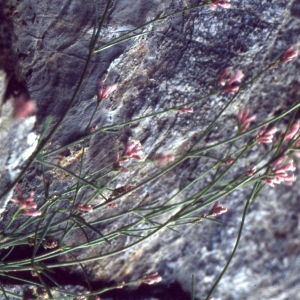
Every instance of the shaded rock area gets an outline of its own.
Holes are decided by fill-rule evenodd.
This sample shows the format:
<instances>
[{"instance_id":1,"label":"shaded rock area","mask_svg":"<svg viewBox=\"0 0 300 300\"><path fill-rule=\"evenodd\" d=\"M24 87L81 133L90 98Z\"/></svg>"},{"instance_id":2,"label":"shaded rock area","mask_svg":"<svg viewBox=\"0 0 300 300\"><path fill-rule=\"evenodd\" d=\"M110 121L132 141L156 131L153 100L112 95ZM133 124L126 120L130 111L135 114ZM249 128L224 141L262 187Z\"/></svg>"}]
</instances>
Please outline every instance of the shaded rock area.
<instances>
[{"instance_id":1,"label":"shaded rock area","mask_svg":"<svg viewBox=\"0 0 300 300\"><path fill-rule=\"evenodd\" d=\"M205 95L215 86L220 73L224 68L241 69L247 81L272 62L291 44L299 47L300 27L299 1L281 0L273 1L231 1L231 9L217 8L214 12L208 7L191 10L138 30L138 34L149 30L147 35L124 42L94 55L73 106L47 149L51 151L76 140L84 135L90 117L96 105L97 86L101 78L107 84L117 83L117 90L107 99L102 102L91 124L99 128L137 118L198 99ZM129 250L85 264L85 269L96 289L99 282L103 285L139 279L146 272L157 271L163 279L157 286L128 288L106 294L100 299L190 299L191 287L191 274L195 275L196 299L204 299L229 258L237 236L245 201L251 189L245 188L231 194L221 202L229 211L218 218L222 225L206 222L178 227L178 232L165 229ZM18 13L14 18L15 32L18 38L17 51L30 94L37 104L37 117L36 132L40 131L48 115L52 117L51 129L65 110L83 70L93 29L95 7L93 2L76 0L54 1L23 0L16 3ZM227 300L244 299L263 299L282 300L296 297L300 294L299 277L300 254L298 181L292 187L280 186L273 189L267 186L249 209L239 248L226 274L213 295L217 299ZM174 111L119 128L117 132L102 132L88 140L83 171L93 172L114 161L115 152L121 153L129 137L140 140L147 162L143 167L133 166L130 174L123 173L108 187L112 189L125 185L135 186L164 168L151 161L157 154L162 153L178 157L187 151L230 99L229 95L222 93L193 104L194 114L184 114ZM237 127L236 116L239 109L248 108L258 116L255 125L281 113L291 105L299 95L299 59L269 71L240 94L199 147L232 137ZM137 190L124 198L115 211L105 207L84 217L90 221L111 216L116 212L129 211L143 201L149 204L157 200L165 201L207 169L211 163L205 158L188 160L171 170L163 177ZM121 0L113 2L99 40L100 45L160 15L166 15L183 8L198 5L203 2L194 0L141 0L137 1ZM135 240L132 236L120 235L110 246L106 243L73 251L78 259L109 253L127 246ZM45 199L40 167L34 163L23 182L24 189L36 191L37 201L40 205ZM49 195L58 194L74 183L69 177L47 168L47 174L50 184ZM140 219L135 214L128 214L118 220L110 220L96 227L104 234ZM234 171L247 170L266 150L258 144ZM69 157L76 154L81 143L46 160L61 165ZM70 233L64 243L71 245L87 241L80 229ZM175 201L182 201L197 191L212 178L208 176L207 181L182 193ZM30 136L26 130L21 137L2 139L5 150L15 138L24 146L24 136ZM63 269L72 276L82 276L82 268L78 265ZM74 172L79 172L79 163L72 159L64 165ZM229 149L227 145L212 153L220 157ZM100 206L105 201L98 195L91 204ZM97 1L99 12L104 12L106 1ZM23 121L30 123L27 127L31 130L34 122L33 117ZM73 283L86 287L85 280L79 280ZM66 254L60 259L68 262L72 258ZM91 191L78 195L82 201ZM69 203L62 202L60 209L68 207ZM13 127L17 134L21 133L20 127ZM23 161L15 159L14 164L21 165ZM5 214L3 223L9 219L11 215ZM159 217L156 221L163 223L166 218ZM9 204L6 210L13 211L13 205ZM5 185L1 172L1 187ZM6 159L2 150L0 159ZM104 196L108 197L111 193L107 190Z\"/></svg>"},{"instance_id":2,"label":"shaded rock area","mask_svg":"<svg viewBox=\"0 0 300 300\"><path fill-rule=\"evenodd\" d=\"M33 115L25 120L19 117L22 115L16 113L15 105L18 100L24 105L24 101L28 97L28 93L25 81L22 78L17 60L17 54L15 50L15 38L12 17L14 10L10 5L4 6L4 2L0 0L0 138L1 142L0 149L0 162L1 166L0 173L0 190L3 191L9 183L16 179L22 170L22 166L35 149L37 142L37 135L34 129L36 119ZM0 213L4 213L7 203L12 195L12 191L4 197L0 199Z\"/></svg>"}]
</instances>

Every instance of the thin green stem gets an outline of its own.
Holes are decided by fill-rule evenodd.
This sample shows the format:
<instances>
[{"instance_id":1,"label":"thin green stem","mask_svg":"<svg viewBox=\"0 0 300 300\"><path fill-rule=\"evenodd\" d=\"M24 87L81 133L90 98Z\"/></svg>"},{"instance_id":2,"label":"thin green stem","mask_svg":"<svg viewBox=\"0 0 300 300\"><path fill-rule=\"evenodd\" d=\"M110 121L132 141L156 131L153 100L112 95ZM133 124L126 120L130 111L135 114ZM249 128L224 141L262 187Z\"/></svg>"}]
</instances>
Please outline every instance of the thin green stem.
<instances>
[{"instance_id":1,"label":"thin green stem","mask_svg":"<svg viewBox=\"0 0 300 300\"><path fill-rule=\"evenodd\" d=\"M236 242L233 250L223 270L211 289L208 294L205 300L209 300L210 297L214 291L221 280L231 262L235 254L239 244L246 216L249 206L252 201L257 195L257 190L261 189L260 188L260 183L256 183L254 187L253 188L252 192L245 205L244 211L243 212L242 219Z\"/></svg>"}]
</instances>

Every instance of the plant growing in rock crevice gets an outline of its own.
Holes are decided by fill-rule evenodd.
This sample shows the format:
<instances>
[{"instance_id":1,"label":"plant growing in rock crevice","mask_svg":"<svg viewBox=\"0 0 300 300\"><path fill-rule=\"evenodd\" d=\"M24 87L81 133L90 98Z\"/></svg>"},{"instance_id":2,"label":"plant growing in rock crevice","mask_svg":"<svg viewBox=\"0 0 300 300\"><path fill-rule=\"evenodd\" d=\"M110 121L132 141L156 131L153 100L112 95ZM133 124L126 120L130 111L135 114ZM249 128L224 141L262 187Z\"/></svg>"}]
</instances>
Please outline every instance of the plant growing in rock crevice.
<instances>
[{"instance_id":1,"label":"plant growing in rock crevice","mask_svg":"<svg viewBox=\"0 0 300 300\"><path fill-rule=\"evenodd\" d=\"M294 48L290 47L277 59L248 81L241 83L244 75L241 71L224 70L216 81L215 87L205 95L199 99L121 123L102 127L90 126L101 102L117 89L117 85L109 84L104 90L102 80L99 84L97 104L86 127L85 134L73 142L53 150L47 150L49 141L55 134L71 107L85 77L92 55L128 39L139 37L135 32L152 23L165 20L169 16L159 17L99 47L96 44L112 1L108 1L104 14L93 34L86 65L66 111L52 129L44 136L18 178L2 194L16 186L17 196L11 199L19 208L6 225L2 233L1 249L7 249L2 258L3 263L0 267L0 275L26 281L17 272L28 271L41 282L33 292L39 297L47 294L50 298L57 291L65 294L64 299L89 299L106 291L140 283L152 284L160 281L161 277L155 272L148 273L133 281L119 283L105 289L94 290L90 289L86 294L78 295L62 291L59 286L51 289L45 282L46 277L55 283L55 277L50 275L52 269L79 264L86 275L84 264L119 253L137 245L163 229L174 230L188 224L204 224L204 221L220 223L215 217L231 209L222 201L222 206L219 201L243 186L252 186L252 191L246 202L239 233L234 249L227 264L206 298L209 299L233 258L239 242L248 208L265 185L284 184L292 184L295 180L292 155L298 151L300 137L299 130L299 122L294 119L300 106L299 99L286 111L253 127L254 116L245 108L241 110L237 118L237 130L235 136L200 148L200 144L218 122L223 114L246 88L265 73L294 58L297 52ZM202 131L190 148L183 154L174 155L158 153L153 159L145 159L148 153L143 153L141 144L137 137L129 138L122 152L115 151L115 157L111 157L111 162L95 172L85 172L84 165L90 139L101 133L111 134L115 130L142 120L163 114L182 113L195 113L193 105L210 97L224 92L233 95L206 129ZM211 165L177 193L151 203L140 199L129 209L118 210L120 201L126 201L132 193L137 199L140 191L152 182L168 176L168 172L188 160L197 160L202 158L209 159ZM27 198L22 195L20 184L16 185L33 162L40 164L45 191L45 200L38 208L32 192ZM132 171L142 167L146 164L161 165L162 169L135 185L121 186L115 187L119 176L130 176ZM245 169L235 168L257 144L270 144L261 160ZM51 158L56 154L75 145L80 148L72 157L72 163L78 163L79 167L75 172L65 164L57 164ZM53 168L68 176L69 185L61 193L54 193L49 186L50 174ZM31 258L11 261L9 255L13 248L27 244L33 247ZM90 247L103 244L103 253L79 259L75 256L76 250ZM278 123L287 115L291 116L289 124L282 136L274 136ZM84 242L75 240L71 245L66 242L66 237L74 233L81 232L86 239ZM195 8L209 5L213 10L217 6L228 8L230 1L210 1ZM121 248L111 248L112 242L124 236L129 238L129 243ZM117 222L127 215L133 215L137 217L130 223ZM113 229L102 232L101 228L113 220L115 225ZM72 258L67 261L47 262L51 259L68 256ZM192 187L197 191L185 198L184 194ZM38 251L41 246L48 250L41 255ZM226 145L227 153L217 150ZM24 218L19 226L14 226L20 218ZM106 209L110 210L110 215L106 216ZM185 9L170 16L189 10ZM22 215L33 216L27 219Z\"/></svg>"}]
</instances>

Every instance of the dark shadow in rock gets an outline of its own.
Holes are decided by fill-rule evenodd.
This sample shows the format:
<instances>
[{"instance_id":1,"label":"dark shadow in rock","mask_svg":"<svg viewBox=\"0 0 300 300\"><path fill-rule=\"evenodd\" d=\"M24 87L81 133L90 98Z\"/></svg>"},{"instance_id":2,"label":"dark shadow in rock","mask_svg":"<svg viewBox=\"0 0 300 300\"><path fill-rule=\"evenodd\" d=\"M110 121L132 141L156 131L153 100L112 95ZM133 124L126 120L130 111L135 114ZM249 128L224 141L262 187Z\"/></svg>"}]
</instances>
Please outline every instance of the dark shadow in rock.
<instances>
[{"instance_id":1,"label":"dark shadow in rock","mask_svg":"<svg viewBox=\"0 0 300 300\"><path fill-rule=\"evenodd\" d=\"M295 0L292 5L291 8L291 14L293 17L300 18L300 4L299 0Z\"/></svg>"},{"instance_id":2,"label":"dark shadow in rock","mask_svg":"<svg viewBox=\"0 0 300 300\"><path fill-rule=\"evenodd\" d=\"M145 300L154 298L158 300L191 300L191 295L183 291L179 283L175 282L171 284L164 284L162 282L154 285L149 285L143 284L135 290L129 287L125 287L121 289L117 289L101 294L101 299L108 300ZM73 285L78 285L88 289L88 285L84 277L74 273L70 273L68 269L57 268L53 269L53 273L47 273L56 280L56 282L62 286ZM24 246L16 247L8 257L8 261L13 261L31 258L33 249L34 248L26 245ZM30 271L26 271L22 272L7 272L7 275L9 275L40 284L38 277L33 277ZM25 284L24 281L11 278L7 276L0 275L1 282L5 285L18 285ZM98 282L90 282L93 291L115 285L115 283L113 282L96 281ZM41 273L42 278L49 287L56 287L56 285L48 278ZM47 252L48 251L40 247L37 252L37 256ZM54 259L50 259L44 264L58 262ZM8 252L1 253L1 258Z\"/></svg>"},{"instance_id":3,"label":"dark shadow in rock","mask_svg":"<svg viewBox=\"0 0 300 300\"><path fill-rule=\"evenodd\" d=\"M167 300L191 300L191 295L183 291L179 283L176 282L171 284L167 285L160 283L153 285L141 285L138 289L134 290L127 288L119 289L111 291L104 293L101 299L110 300L144 300L148 299ZM94 289L99 289L96 285Z\"/></svg>"}]
</instances>

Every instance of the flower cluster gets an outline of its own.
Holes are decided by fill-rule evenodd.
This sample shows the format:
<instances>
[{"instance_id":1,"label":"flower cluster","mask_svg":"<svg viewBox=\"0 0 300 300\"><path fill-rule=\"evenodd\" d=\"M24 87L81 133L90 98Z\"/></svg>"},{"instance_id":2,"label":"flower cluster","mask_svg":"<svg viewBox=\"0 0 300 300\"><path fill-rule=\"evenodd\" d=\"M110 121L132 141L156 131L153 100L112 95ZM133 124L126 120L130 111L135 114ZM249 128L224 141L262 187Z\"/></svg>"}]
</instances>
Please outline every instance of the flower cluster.
<instances>
[{"instance_id":1,"label":"flower cluster","mask_svg":"<svg viewBox=\"0 0 300 300\"><path fill-rule=\"evenodd\" d=\"M130 137L128 141L126 144L125 149L121 157L120 156L118 153L116 154L114 164L114 168L115 170L128 172L129 171L125 169L122 164L125 162L129 161L129 159L134 159L139 161L143 159L140 157L144 154L143 153L141 149L141 145L139 141L131 138Z\"/></svg>"},{"instance_id":2,"label":"flower cluster","mask_svg":"<svg viewBox=\"0 0 300 300\"><path fill-rule=\"evenodd\" d=\"M256 115L249 115L249 109L244 109L246 110L240 110L238 116L238 124L240 132L245 132L249 127L251 122L256 119Z\"/></svg>"},{"instance_id":3,"label":"flower cluster","mask_svg":"<svg viewBox=\"0 0 300 300\"><path fill-rule=\"evenodd\" d=\"M149 285L153 285L152 284L160 282L162 279L163 278L158 275L158 272L151 272L153 273L145 274L140 280L141 282Z\"/></svg>"},{"instance_id":4,"label":"flower cluster","mask_svg":"<svg viewBox=\"0 0 300 300\"><path fill-rule=\"evenodd\" d=\"M267 130L268 126L269 125L266 125L262 127L258 133L257 138L257 142L258 144L265 143L272 143L273 141L273 137L277 130L275 127L271 127L271 128Z\"/></svg>"},{"instance_id":5,"label":"flower cluster","mask_svg":"<svg viewBox=\"0 0 300 300\"><path fill-rule=\"evenodd\" d=\"M286 164L280 165L289 158L285 155L283 155L274 162L271 168L271 173L266 177L265 182L272 187L274 187L274 184L279 184L283 183L291 186L296 179L295 175L287 172L294 172L295 170L294 163L293 165L293 160L289 160Z\"/></svg>"},{"instance_id":6,"label":"flower cluster","mask_svg":"<svg viewBox=\"0 0 300 300\"><path fill-rule=\"evenodd\" d=\"M18 184L16 185L17 197L11 198L11 201L15 203L19 206L19 208L23 210L23 214L29 216L39 216L43 213L41 211L37 210L36 211L37 205L34 200L33 195L34 197L34 193L33 191L31 192L30 193L28 197L24 197L22 193L21 186Z\"/></svg>"},{"instance_id":7,"label":"flower cluster","mask_svg":"<svg viewBox=\"0 0 300 300\"><path fill-rule=\"evenodd\" d=\"M142 151L141 149L141 145L139 141L130 138L126 145L123 155L123 161L127 161L131 158L135 159L139 161L141 160Z\"/></svg>"},{"instance_id":8,"label":"flower cluster","mask_svg":"<svg viewBox=\"0 0 300 300\"><path fill-rule=\"evenodd\" d=\"M210 5L210 7L213 11L214 10L218 7L216 6L219 6L223 8L229 8L230 6L230 0L213 0Z\"/></svg>"},{"instance_id":9,"label":"flower cluster","mask_svg":"<svg viewBox=\"0 0 300 300\"><path fill-rule=\"evenodd\" d=\"M241 82L241 81L244 76L244 74L239 70L238 70L235 72L232 71L228 69L225 69L221 74L218 81L220 85L224 86L223 91L228 93L233 94L239 91L240 86L237 84Z\"/></svg>"},{"instance_id":10,"label":"flower cluster","mask_svg":"<svg viewBox=\"0 0 300 300\"><path fill-rule=\"evenodd\" d=\"M212 209L210 210L209 215L212 216L216 216L227 212L227 208L221 206L219 201L215 202L215 203Z\"/></svg>"}]
</instances>

